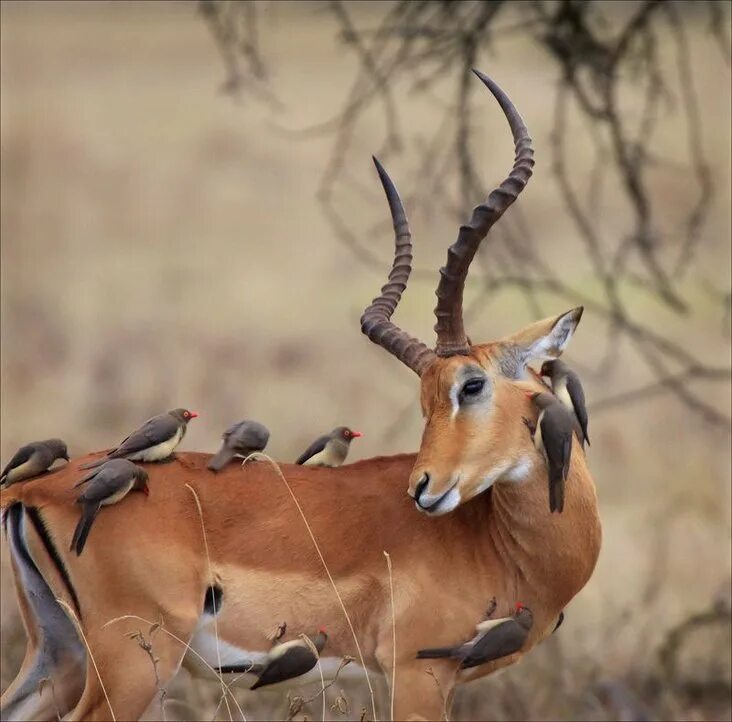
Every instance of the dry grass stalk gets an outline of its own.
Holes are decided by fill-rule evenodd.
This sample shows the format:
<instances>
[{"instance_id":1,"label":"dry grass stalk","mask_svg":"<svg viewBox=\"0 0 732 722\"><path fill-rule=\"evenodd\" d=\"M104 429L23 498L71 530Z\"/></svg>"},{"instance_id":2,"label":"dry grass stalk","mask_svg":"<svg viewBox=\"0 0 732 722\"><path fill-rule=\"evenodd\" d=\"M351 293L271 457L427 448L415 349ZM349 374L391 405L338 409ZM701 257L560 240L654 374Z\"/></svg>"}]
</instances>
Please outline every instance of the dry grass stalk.
<instances>
[{"instance_id":1,"label":"dry grass stalk","mask_svg":"<svg viewBox=\"0 0 732 722\"><path fill-rule=\"evenodd\" d=\"M352 635L365 676L369 691L374 721L377 719L374 692L359 642L350 617L317 541L313 533L309 523L292 489L275 461L267 455L261 452L255 452L243 459L242 466L251 458L262 458L270 463L284 483L304 523L336 596L343 612Z\"/></svg>"},{"instance_id":2,"label":"dry grass stalk","mask_svg":"<svg viewBox=\"0 0 732 722\"><path fill-rule=\"evenodd\" d=\"M211 563L202 509L199 498L196 492L190 484L186 483L186 487L190 490L194 498L199 515L209 574L209 581L212 586L215 582L211 569ZM216 645L216 649L218 668L221 669L221 660L219 640L217 620L217 611L215 607L215 599L213 602L214 606L213 621ZM225 690L226 686L221 676L222 694L222 698L226 707L230 722L233 722L231 710ZM243 714L243 718L246 719Z\"/></svg>"},{"instance_id":3,"label":"dry grass stalk","mask_svg":"<svg viewBox=\"0 0 732 722\"><path fill-rule=\"evenodd\" d=\"M160 697L161 713L163 722L166 722L166 716L164 703L167 695L167 689L161 685L158 667L160 659L154 655L151 641L155 634L161 627L161 623L156 623L151 625L149 630L150 640L146 639L141 630L126 635L131 639L136 640L139 646L148 656L152 665L157 689Z\"/></svg>"},{"instance_id":4,"label":"dry grass stalk","mask_svg":"<svg viewBox=\"0 0 732 722\"><path fill-rule=\"evenodd\" d=\"M390 556L388 552L384 550L383 553L386 559L389 579L390 594L392 621L392 640L393 644L392 663L392 674L390 694L390 719L394 722L394 708L395 688L396 666L396 626L394 598L393 577L392 565Z\"/></svg>"},{"instance_id":5,"label":"dry grass stalk","mask_svg":"<svg viewBox=\"0 0 732 722\"><path fill-rule=\"evenodd\" d=\"M116 722L116 717L93 654L87 640L80 623L73 609L63 600L56 598L56 601L62 608L73 623L86 648L99 682L109 708L112 721Z\"/></svg>"}]
</instances>

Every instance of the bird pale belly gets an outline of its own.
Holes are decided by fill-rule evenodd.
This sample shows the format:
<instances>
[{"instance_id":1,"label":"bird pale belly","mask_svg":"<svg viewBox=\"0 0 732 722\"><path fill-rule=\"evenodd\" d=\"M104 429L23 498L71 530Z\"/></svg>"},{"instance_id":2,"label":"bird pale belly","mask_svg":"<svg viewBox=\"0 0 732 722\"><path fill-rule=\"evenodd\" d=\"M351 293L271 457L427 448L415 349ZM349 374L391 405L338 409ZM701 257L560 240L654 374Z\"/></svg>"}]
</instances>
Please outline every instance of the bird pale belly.
<instances>
[{"instance_id":1,"label":"bird pale belly","mask_svg":"<svg viewBox=\"0 0 732 722\"><path fill-rule=\"evenodd\" d=\"M182 438L184 428L180 428L170 440L144 450L128 457L132 461L143 461L150 462L163 460L170 457Z\"/></svg>"},{"instance_id":2,"label":"bird pale belly","mask_svg":"<svg viewBox=\"0 0 732 722\"><path fill-rule=\"evenodd\" d=\"M332 447L332 444L328 444L322 451L309 458L308 460L304 462L304 465L320 465L332 467L340 465L344 460L345 456L336 452Z\"/></svg>"},{"instance_id":3,"label":"bird pale belly","mask_svg":"<svg viewBox=\"0 0 732 722\"><path fill-rule=\"evenodd\" d=\"M7 473L5 483L9 484L13 483L20 478L24 478L24 475L30 471L31 459L18 466Z\"/></svg>"},{"instance_id":4,"label":"bird pale belly","mask_svg":"<svg viewBox=\"0 0 732 722\"><path fill-rule=\"evenodd\" d=\"M101 507L102 506L114 504L123 499L130 491L134 483L134 479L131 479L130 482L121 489L112 495L107 497L100 502Z\"/></svg>"},{"instance_id":5,"label":"bird pale belly","mask_svg":"<svg viewBox=\"0 0 732 722\"><path fill-rule=\"evenodd\" d=\"M573 403L568 391L566 378L563 378L558 384L555 390L555 394L560 401L570 410L573 411L574 409Z\"/></svg>"}]
</instances>

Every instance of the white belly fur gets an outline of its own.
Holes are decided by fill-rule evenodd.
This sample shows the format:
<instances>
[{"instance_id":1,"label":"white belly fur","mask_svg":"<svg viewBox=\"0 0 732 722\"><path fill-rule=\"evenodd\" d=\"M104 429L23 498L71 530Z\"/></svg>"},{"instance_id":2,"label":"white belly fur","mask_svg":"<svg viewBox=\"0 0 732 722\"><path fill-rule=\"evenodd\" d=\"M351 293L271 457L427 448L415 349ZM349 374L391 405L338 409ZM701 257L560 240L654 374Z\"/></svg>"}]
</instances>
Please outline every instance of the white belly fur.
<instances>
[{"instance_id":1,"label":"white belly fur","mask_svg":"<svg viewBox=\"0 0 732 722\"><path fill-rule=\"evenodd\" d=\"M131 455L127 457L129 460L136 461L147 461L145 462L159 461L167 458L171 455L182 439L183 433L182 426L175 435L170 440Z\"/></svg>"}]
</instances>

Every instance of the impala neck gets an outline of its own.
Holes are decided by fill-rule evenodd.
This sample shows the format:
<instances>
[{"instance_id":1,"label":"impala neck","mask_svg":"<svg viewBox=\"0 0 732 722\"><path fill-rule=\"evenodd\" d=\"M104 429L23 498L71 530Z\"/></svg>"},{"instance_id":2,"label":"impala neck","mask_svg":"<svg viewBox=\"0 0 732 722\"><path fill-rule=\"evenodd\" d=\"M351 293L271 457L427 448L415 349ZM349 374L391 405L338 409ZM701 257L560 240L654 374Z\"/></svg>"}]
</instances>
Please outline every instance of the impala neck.
<instances>
[{"instance_id":1,"label":"impala neck","mask_svg":"<svg viewBox=\"0 0 732 722\"><path fill-rule=\"evenodd\" d=\"M491 543L510 575L518 598L534 595L540 598L544 605L559 612L589 579L599 554L601 535L595 488L585 464L584 454L574 453L566 490L565 510L560 514L553 514L549 512L547 482L544 470L537 466L525 481L497 483L493 488L489 505L491 511L489 524Z\"/></svg>"}]
</instances>

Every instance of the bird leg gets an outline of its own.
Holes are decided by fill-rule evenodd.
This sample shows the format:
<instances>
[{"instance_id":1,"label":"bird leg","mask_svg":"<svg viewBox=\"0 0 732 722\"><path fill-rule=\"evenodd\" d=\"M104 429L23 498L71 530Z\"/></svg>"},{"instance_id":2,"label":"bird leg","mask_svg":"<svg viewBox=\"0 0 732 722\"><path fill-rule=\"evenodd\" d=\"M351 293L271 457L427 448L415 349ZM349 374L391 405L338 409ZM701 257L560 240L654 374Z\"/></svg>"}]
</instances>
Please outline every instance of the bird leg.
<instances>
[{"instance_id":1,"label":"bird leg","mask_svg":"<svg viewBox=\"0 0 732 722\"><path fill-rule=\"evenodd\" d=\"M536 430L536 423L526 417L522 417L522 420L528 429L532 439L534 437Z\"/></svg>"},{"instance_id":2,"label":"bird leg","mask_svg":"<svg viewBox=\"0 0 732 722\"><path fill-rule=\"evenodd\" d=\"M489 601L484 617L485 620L489 619L494 614L497 607L497 600L494 595Z\"/></svg>"}]
</instances>

